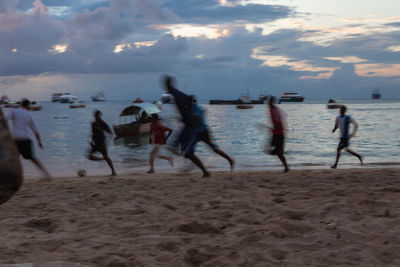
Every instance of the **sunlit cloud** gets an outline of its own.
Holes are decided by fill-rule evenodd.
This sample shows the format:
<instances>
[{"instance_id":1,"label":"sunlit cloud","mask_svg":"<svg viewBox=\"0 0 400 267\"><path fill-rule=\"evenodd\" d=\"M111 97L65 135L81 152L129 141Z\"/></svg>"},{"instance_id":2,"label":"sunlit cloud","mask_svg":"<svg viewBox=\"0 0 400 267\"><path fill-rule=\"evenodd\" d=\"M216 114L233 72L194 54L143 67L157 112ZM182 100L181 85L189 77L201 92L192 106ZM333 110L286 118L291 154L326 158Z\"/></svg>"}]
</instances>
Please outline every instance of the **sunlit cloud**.
<instances>
[{"instance_id":1,"label":"sunlit cloud","mask_svg":"<svg viewBox=\"0 0 400 267\"><path fill-rule=\"evenodd\" d=\"M204 37L210 39L217 39L229 35L229 30L222 25L209 25L207 26L191 24L177 24L173 25L161 25L156 28L162 29L166 29L175 37L181 36L182 37Z\"/></svg>"},{"instance_id":2,"label":"sunlit cloud","mask_svg":"<svg viewBox=\"0 0 400 267\"><path fill-rule=\"evenodd\" d=\"M115 53L119 53L125 50L126 49L133 49L134 47L136 48L153 46L154 45L156 41L142 41L142 42L124 43L116 45L113 51Z\"/></svg>"},{"instance_id":3,"label":"sunlit cloud","mask_svg":"<svg viewBox=\"0 0 400 267\"><path fill-rule=\"evenodd\" d=\"M378 63L374 64L356 64L355 67L355 73L360 76L371 77L391 77L400 76L400 64L389 64Z\"/></svg>"},{"instance_id":4,"label":"sunlit cloud","mask_svg":"<svg viewBox=\"0 0 400 267\"><path fill-rule=\"evenodd\" d=\"M205 56L201 54L194 56L198 59L201 59Z\"/></svg>"},{"instance_id":5,"label":"sunlit cloud","mask_svg":"<svg viewBox=\"0 0 400 267\"><path fill-rule=\"evenodd\" d=\"M395 52L400 52L400 45L396 45L388 47L384 50Z\"/></svg>"},{"instance_id":6,"label":"sunlit cloud","mask_svg":"<svg viewBox=\"0 0 400 267\"><path fill-rule=\"evenodd\" d=\"M300 79L304 80L305 79L329 79L333 74L333 72L327 72L325 73L320 73L314 76L308 75L300 76Z\"/></svg>"},{"instance_id":7,"label":"sunlit cloud","mask_svg":"<svg viewBox=\"0 0 400 267\"><path fill-rule=\"evenodd\" d=\"M157 42L155 41L143 41L141 42L134 42L135 47L137 48L144 47L148 47L152 46Z\"/></svg>"},{"instance_id":8,"label":"sunlit cloud","mask_svg":"<svg viewBox=\"0 0 400 267\"><path fill-rule=\"evenodd\" d=\"M342 63L359 63L368 61L369 60L359 58L354 56L347 56L343 57L326 57L324 58L330 60L334 61L338 61Z\"/></svg>"},{"instance_id":9,"label":"sunlit cloud","mask_svg":"<svg viewBox=\"0 0 400 267\"><path fill-rule=\"evenodd\" d=\"M327 79L331 77L333 73L337 68L333 67L325 67L315 66L306 60L302 60L298 61L289 57L280 55L266 55L264 51L262 46L257 48L253 49L253 53L251 55L252 58L263 61L262 66L277 67L281 67L285 66L289 67L292 71L309 72L321 72L315 76L302 76L304 79L308 77L312 77L312 79Z\"/></svg>"},{"instance_id":10,"label":"sunlit cloud","mask_svg":"<svg viewBox=\"0 0 400 267\"><path fill-rule=\"evenodd\" d=\"M68 45L66 44L58 44L54 45L47 51L53 54L58 54L66 52L68 48Z\"/></svg>"},{"instance_id":11,"label":"sunlit cloud","mask_svg":"<svg viewBox=\"0 0 400 267\"><path fill-rule=\"evenodd\" d=\"M235 2L232 2L228 0L219 0L219 4L222 6L226 6L233 7L237 5Z\"/></svg>"}]
</instances>

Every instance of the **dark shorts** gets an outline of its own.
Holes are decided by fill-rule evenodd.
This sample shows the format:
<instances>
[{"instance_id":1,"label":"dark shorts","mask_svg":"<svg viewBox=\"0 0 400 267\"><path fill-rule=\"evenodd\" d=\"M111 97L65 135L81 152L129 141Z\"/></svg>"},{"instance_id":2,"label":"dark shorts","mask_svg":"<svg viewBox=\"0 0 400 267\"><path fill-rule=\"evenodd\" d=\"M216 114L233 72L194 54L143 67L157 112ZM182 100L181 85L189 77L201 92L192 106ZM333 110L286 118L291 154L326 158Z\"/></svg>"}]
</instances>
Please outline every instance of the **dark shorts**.
<instances>
[{"instance_id":1,"label":"dark shorts","mask_svg":"<svg viewBox=\"0 0 400 267\"><path fill-rule=\"evenodd\" d=\"M91 142L91 147L90 154L92 154L96 152L98 152L102 154L107 156L108 155L107 148L105 142L106 141L96 141L92 143Z\"/></svg>"},{"instance_id":2,"label":"dark shorts","mask_svg":"<svg viewBox=\"0 0 400 267\"><path fill-rule=\"evenodd\" d=\"M28 139L26 140L16 140L15 142L19 152L21 156L26 159L31 159L33 158L32 141Z\"/></svg>"},{"instance_id":3,"label":"dark shorts","mask_svg":"<svg viewBox=\"0 0 400 267\"><path fill-rule=\"evenodd\" d=\"M211 147L212 149L216 149L219 147L214 143L212 141L211 136L209 131L208 129L203 131L202 130L199 134L198 132L197 139L199 141L201 141L205 143Z\"/></svg>"},{"instance_id":4,"label":"dark shorts","mask_svg":"<svg viewBox=\"0 0 400 267\"><path fill-rule=\"evenodd\" d=\"M349 138L340 138L340 141L338 145L338 149L343 149L349 146Z\"/></svg>"},{"instance_id":5,"label":"dark shorts","mask_svg":"<svg viewBox=\"0 0 400 267\"><path fill-rule=\"evenodd\" d=\"M181 151L186 154L194 154L195 152L196 145L198 140L197 137L197 133L195 129L190 129L184 128L186 129L183 129L179 139L181 146Z\"/></svg>"},{"instance_id":6,"label":"dark shorts","mask_svg":"<svg viewBox=\"0 0 400 267\"><path fill-rule=\"evenodd\" d=\"M283 151L284 145L284 140L285 138L283 134L279 134L281 135L273 135L272 138L271 143L271 147L273 147L273 148L270 153L274 155L275 154L276 154L280 151L284 152Z\"/></svg>"}]
</instances>

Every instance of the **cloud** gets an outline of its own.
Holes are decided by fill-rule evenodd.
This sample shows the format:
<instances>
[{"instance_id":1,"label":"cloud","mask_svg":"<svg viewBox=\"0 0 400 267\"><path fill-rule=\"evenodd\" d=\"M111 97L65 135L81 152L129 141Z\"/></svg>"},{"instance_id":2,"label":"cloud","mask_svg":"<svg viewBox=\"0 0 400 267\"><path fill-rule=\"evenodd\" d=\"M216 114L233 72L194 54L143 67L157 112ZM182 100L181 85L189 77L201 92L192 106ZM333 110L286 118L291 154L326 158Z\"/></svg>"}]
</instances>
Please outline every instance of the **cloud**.
<instances>
[{"instance_id":1,"label":"cloud","mask_svg":"<svg viewBox=\"0 0 400 267\"><path fill-rule=\"evenodd\" d=\"M227 23L238 21L258 22L275 20L279 18L287 17L291 13L291 9L286 6L259 4L254 4L240 5L235 3L238 1L231 1L232 5L221 5L221 1L211 0L194 0L190 1L170 0L165 1L165 5L182 19L189 23L204 24Z\"/></svg>"}]
</instances>

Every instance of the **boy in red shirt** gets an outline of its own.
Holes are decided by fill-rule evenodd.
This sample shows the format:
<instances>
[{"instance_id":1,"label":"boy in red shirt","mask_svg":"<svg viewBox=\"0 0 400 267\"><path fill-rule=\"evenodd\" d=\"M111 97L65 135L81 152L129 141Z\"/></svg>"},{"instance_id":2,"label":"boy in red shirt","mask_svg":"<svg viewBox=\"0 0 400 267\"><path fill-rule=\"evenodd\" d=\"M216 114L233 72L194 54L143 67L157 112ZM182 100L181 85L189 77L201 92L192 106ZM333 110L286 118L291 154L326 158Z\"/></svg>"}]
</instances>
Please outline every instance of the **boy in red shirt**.
<instances>
[{"instance_id":1,"label":"boy in red shirt","mask_svg":"<svg viewBox=\"0 0 400 267\"><path fill-rule=\"evenodd\" d=\"M276 155L281 161L284 166L284 172L288 172L289 170L288 164L287 164L285 156L283 155L284 151L284 139L285 141L284 130L285 132L283 117L279 108L274 105L275 99L275 97L271 96L269 100L270 116L273 127L271 129L272 134L271 147L273 148L270 152L271 155Z\"/></svg>"},{"instance_id":2,"label":"boy in red shirt","mask_svg":"<svg viewBox=\"0 0 400 267\"><path fill-rule=\"evenodd\" d=\"M150 160L149 158L150 170L146 173L154 173L154 161L156 157L167 160L171 163L172 167L173 165L173 158L168 156L160 155L160 150L162 147L166 142L170 135L171 135L172 131L171 129L162 124L157 114L152 114L151 121L150 129L151 133L150 139L150 143L153 144L153 148L151 152L150 153ZM165 136L165 132L168 132L167 136Z\"/></svg>"}]
</instances>

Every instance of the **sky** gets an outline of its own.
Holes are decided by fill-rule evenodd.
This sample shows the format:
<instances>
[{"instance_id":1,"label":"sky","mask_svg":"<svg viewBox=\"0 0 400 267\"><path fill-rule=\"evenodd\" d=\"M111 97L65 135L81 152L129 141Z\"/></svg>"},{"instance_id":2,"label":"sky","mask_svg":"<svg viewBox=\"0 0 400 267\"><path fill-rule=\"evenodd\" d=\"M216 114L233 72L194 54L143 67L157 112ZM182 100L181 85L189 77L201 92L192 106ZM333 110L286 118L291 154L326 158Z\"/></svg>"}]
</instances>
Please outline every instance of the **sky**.
<instances>
[{"instance_id":1,"label":"sky","mask_svg":"<svg viewBox=\"0 0 400 267\"><path fill-rule=\"evenodd\" d=\"M37 101L50 99L52 92L72 92L82 99L87 99L96 92L103 91L108 99L125 100L140 97L147 100L157 100L163 92L160 77L164 74L175 76L177 88L197 96L199 100L218 99L236 99L248 91L253 99L261 94L278 96L284 92L297 92L309 99L369 99L373 90L379 89L385 99L400 98L400 0L390 0L192 0L188 1L176 0L0 0L0 94L6 94L11 98L17 100L24 96Z\"/></svg>"}]
</instances>

